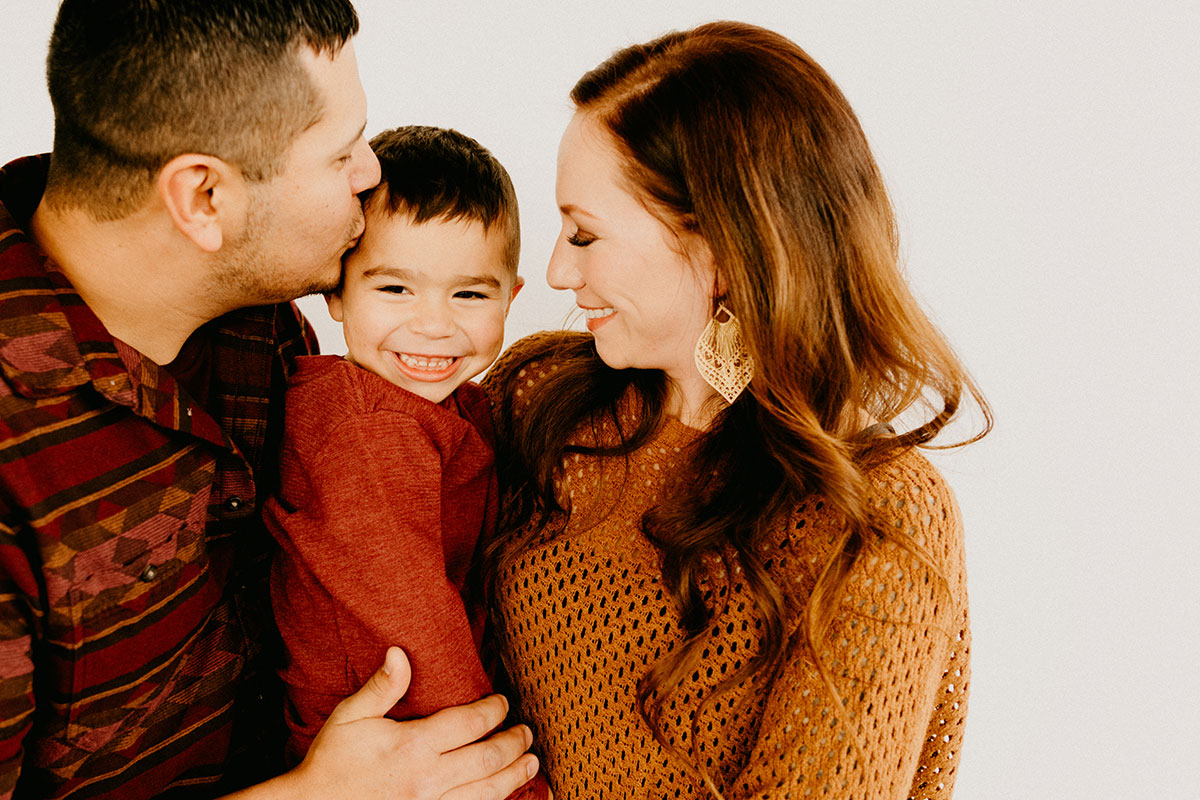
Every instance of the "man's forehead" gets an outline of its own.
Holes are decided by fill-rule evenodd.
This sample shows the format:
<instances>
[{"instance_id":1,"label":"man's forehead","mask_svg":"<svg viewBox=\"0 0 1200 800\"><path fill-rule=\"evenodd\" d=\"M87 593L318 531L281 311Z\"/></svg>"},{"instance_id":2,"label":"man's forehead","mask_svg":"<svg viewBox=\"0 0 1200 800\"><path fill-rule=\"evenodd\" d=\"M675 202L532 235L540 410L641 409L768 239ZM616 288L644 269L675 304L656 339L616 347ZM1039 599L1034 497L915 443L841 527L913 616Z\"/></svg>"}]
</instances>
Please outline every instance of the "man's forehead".
<instances>
[{"instance_id":1,"label":"man's forehead","mask_svg":"<svg viewBox=\"0 0 1200 800\"><path fill-rule=\"evenodd\" d=\"M347 41L337 52L318 52L308 45L300 45L298 57L319 96L320 110L310 128L320 125L344 129L344 136L351 145L361 135L366 121L366 98L359 75L352 42Z\"/></svg>"}]
</instances>

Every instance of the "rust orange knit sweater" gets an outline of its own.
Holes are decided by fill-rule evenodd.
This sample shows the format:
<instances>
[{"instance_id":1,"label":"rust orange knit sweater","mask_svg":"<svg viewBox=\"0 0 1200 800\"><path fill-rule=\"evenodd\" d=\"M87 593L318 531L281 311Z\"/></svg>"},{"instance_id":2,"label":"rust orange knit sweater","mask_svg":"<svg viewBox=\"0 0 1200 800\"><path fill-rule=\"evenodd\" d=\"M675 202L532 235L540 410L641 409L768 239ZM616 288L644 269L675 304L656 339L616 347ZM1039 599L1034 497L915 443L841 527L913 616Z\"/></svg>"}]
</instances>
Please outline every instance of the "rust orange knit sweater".
<instances>
[{"instance_id":1,"label":"rust orange knit sweater","mask_svg":"<svg viewBox=\"0 0 1200 800\"><path fill-rule=\"evenodd\" d=\"M806 498L775 524L764 554L774 580L792 596L787 664L775 681L742 684L707 709L694 750L726 798L947 798L951 795L966 708L969 642L961 523L953 496L935 469L917 452L907 452L869 473L874 503L886 521L908 536L929 565L898 544L873 544L858 558L820 654L844 705L840 709L820 677L800 626L809 593L844 523L817 495ZM636 683L651 665L683 641L678 611L663 590L659 554L638 528L642 513L655 504L697 433L676 421L670 421L628 461L570 455L556 489L572 512L564 528L554 520L546 530L560 530L522 552L498 575L496 600L505 633L503 654L557 800L608 798L706 798L712 795L679 758L658 744L636 708ZM701 665L664 706L665 732L686 752L691 746L691 723L699 699L759 647L759 628L739 568L727 574L714 558L704 586L714 615ZM505 384L520 397L534 393L553 361L538 361L505 380L537 340L533 337L518 343L490 374L484 388L493 393Z\"/></svg>"}]
</instances>

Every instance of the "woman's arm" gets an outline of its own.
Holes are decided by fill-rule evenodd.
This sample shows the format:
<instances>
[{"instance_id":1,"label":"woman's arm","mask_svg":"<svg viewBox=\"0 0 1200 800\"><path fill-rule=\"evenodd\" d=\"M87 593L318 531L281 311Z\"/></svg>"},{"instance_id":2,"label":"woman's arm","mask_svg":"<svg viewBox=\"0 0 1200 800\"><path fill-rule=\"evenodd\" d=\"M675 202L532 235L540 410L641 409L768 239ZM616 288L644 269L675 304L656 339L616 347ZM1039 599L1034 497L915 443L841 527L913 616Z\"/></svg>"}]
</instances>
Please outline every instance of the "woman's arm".
<instances>
[{"instance_id":1,"label":"woman's arm","mask_svg":"<svg viewBox=\"0 0 1200 800\"><path fill-rule=\"evenodd\" d=\"M897 798L949 798L966 710L968 635L961 527L955 502L936 472L922 458L904 455L902 465L893 464L878 485L876 506L883 522L907 533L913 549L893 543L871 545L861 554L851 572L839 608L817 654L836 691L836 698L818 671L804 636L798 631L792 636L785 666L770 688L757 741L745 769L732 786L727 800L792 796Z\"/></svg>"}]
</instances>

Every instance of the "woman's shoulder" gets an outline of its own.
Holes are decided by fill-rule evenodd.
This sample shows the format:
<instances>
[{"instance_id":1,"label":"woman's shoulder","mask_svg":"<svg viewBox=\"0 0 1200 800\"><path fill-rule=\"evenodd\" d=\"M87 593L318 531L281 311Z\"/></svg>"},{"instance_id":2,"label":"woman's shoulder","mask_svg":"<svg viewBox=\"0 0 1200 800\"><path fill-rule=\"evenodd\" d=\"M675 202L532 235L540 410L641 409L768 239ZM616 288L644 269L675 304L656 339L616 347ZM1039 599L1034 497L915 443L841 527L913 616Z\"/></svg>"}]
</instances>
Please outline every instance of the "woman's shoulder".
<instances>
[{"instance_id":1,"label":"woman's shoulder","mask_svg":"<svg viewBox=\"0 0 1200 800\"><path fill-rule=\"evenodd\" d=\"M956 559L962 547L962 521L956 499L949 485L936 467L917 448L908 448L887 461L868 471L865 476L870 488L870 502L878 524L890 527L908 538L908 543L938 563L947 563Z\"/></svg>"},{"instance_id":2,"label":"woman's shoulder","mask_svg":"<svg viewBox=\"0 0 1200 800\"><path fill-rule=\"evenodd\" d=\"M964 536L961 514L955 496L939 470L920 452L912 447L866 473L871 490L871 504L876 526L887 529L893 535L873 540L860 557L858 577L874 578L877 584L890 581L904 603L922 591L921 585L939 586L948 592L954 606L966 606L966 588Z\"/></svg>"},{"instance_id":3,"label":"woman's shoulder","mask_svg":"<svg viewBox=\"0 0 1200 800\"><path fill-rule=\"evenodd\" d=\"M871 571L877 566L884 571L902 563L921 569L932 567L947 580L954 595L964 591L963 534L960 512L952 491L938 470L916 448L909 448L868 470L864 475L867 482L868 500L877 528L886 529L888 534L869 543L859 557L859 568ZM819 495L811 495L796 501L781 534L780 548L794 557L785 563L804 572L791 577L800 584L811 583L841 544L846 520Z\"/></svg>"},{"instance_id":4,"label":"woman's shoulder","mask_svg":"<svg viewBox=\"0 0 1200 800\"><path fill-rule=\"evenodd\" d=\"M490 369L480 384L494 408L499 408L504 398L511 398L519 404L522 397L546 380L548 376L565 364L582 357L582 353L591 346L592 338L589 334L572 331L561 330L539 332L522 338L509 347Z\"/></svg>"}]
</instances>

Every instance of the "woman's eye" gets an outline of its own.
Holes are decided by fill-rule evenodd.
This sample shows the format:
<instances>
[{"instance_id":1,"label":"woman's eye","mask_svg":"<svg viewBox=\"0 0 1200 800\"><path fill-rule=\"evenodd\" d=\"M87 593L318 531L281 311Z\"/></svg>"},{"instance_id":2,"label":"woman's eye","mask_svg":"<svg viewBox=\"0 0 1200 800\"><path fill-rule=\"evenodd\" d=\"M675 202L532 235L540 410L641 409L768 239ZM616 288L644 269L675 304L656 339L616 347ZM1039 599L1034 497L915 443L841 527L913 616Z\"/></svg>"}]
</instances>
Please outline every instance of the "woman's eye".
<instances>
[{"instance_id":1,"label":"woman's eye","mask_svg":"<svg viewBox=\"0 0 1200 800\"><path fill-rule=\"evenodd\" d=\"M565 238L570 245L577 247L586 247L595 241L596 237L586 234L579 230L577 230Z\"/></svg>"}]
</instances>

